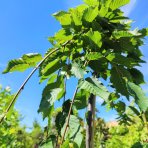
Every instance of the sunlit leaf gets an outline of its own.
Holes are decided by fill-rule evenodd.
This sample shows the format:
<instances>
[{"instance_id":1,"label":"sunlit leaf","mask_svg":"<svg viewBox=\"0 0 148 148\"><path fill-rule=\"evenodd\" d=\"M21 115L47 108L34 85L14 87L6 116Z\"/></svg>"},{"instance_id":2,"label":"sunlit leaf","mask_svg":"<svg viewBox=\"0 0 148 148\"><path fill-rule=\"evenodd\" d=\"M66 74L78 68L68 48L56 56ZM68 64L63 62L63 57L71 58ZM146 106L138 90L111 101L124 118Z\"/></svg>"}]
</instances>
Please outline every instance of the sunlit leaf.
<instances>
[{"instance_id":1,"label":"sunlit leaf","mask_svg":"<svg viewBox=\"0 0 148 148\"><path fill-rule=\"evenodd\" d=\"M104 6L102 6L98 13L100 15L98 16L104 17L108 12L108 8Z\"/></svg>"},{"instance_id":2,"label":"sunlit leaf","mask_svg":"<svg viewBox=\"0 0 148 148\"><path fill-rule=\"evenodd\" d=\"M110 7L113 11L114 10L121 7L122 6L123 6L129 3L131 1L129 0L112 0L111 4L110 2Z\"/></svg>"},{"instance_id":3,"label":"sunlit leaf","mask_svg":"<svg viewBox=\"0 0 148 148\"><path fill-rule=\"evenodd\" d=\"M59 11L61 12L54 13L53 15L60 23L60 24L64 26L71 25L71 15L67 12L63 11Z\"/></svg>"},{"instance_id":4,"label":"sunlit leaf","mask_svg":"<svg viewBox=\"0 0 148 148\"><path fill-rule=\"evenodd\" d=\"M42 93L42 98L40 104L39 111L37 111L42 113L44 118L46 118L51 111L52 109L53 104L54 106L55 101L56 101L62 98L63 97L65 92L64 85L63 77L58 77L56 82L47 84L47 85L44 89Z\"/></svg>"},{"instance_id":5,"label":"sunlit leaf","mask_svg":"<svg viewBox=\"0 0 148 148\"><path fill-rule=\"evenodd\" d=\"M77 26L81 26L82 24L82 17L85 9L87 8L86 5L81 5L75 8L71 9L70 8L71 15L75 25Z\"/></svg>"},{"instance_id":6,"label":"sunlit leaf","mask_svg":"<svg viewBox=\"0 0 148 148\"><path fill-rule=\"evenodd\" d=\"M87 60L91 61L92 60L97 60L103 57L103 55L101 53L97 52L90 52L90 53L86 55Z\"/></svg>"},{"instance_id":7,"label":"sunlit leaf","mask_svg":"<svg viewBox=\"0 0 148 148\"><path fill-rule=\"evenodd\" d=\"M142 111L146 111L148 108L148 98L144 93L144 92L141 88L141 87L131 82L127 82L128 90L130 93L134 98L136 103Z\"/></svg>"},{"instance_id":8,"label":"sunlit leaf","mask_svg":"<svg viewBox=\"0 0 148 148\"><path fill-rule=\"evenodd\" d=\"M90 44L92 44L92 47L94 45L100 48L102 44L101 37L102 39L100 32L97 31L93 31L91 30L87 32L86 37L88 37Z\"/></svg>"},{"instance_id":9,"label":"sunlit leaf","mask_svg":"<svg viewBox=\"0 0 148 148\"><path fill-rule=\"evenodd\" d=\"M52 141L48 141L50 142L47 142L40 146L40 148L54 148L53 145Z\"/></svg>"},{"instance_id":10,"label":"sunlit leaf","mask_svg":"<svg viewBox=\"0 0 148 148\"><path fill-rule=\"evenodd\" d=\"M93 94L98 96L106 100L107 100L110 94L105 87L105 86L102 85L100 81L99 81L95 78L88 78L90 77L86 78L85 80L80 81L79 88L81 89L85 89L83 90L90 92L88 93L93 93Z\"/></svg>"},{"instance_id":11,"label":"sunlit leaf","mask_svg":"<svg viewBox=\"0 0 148 148\"><path fill-rule=\"evenodd\" d=\"M71 34L68 30L64 29L59 30L57 33L55 33L54 37L49 37L48 40L53 44L56 42L58 42L58 44L61 44L67 41L72 39L72 35Z\"/></svg>"},{"instance_id":12,"label":"sunlit leaf","mask_svg":"<svg viewBox=\"0 0 148 148\"><path fill-rule=\"evenodd\" d=\"M73 141L78 145L80 146L83 140L83 135L81 134L81 130L82 130L80 126L80 122L78 118L76 116L72 115L70 117L69 125L69 129L66 134L66 137L70 139L72 139L72 141ZM66 125L67 122L65 122L65 125L63 127L61 131L61 135L63 135Z\"/></svg>"},{"instance_id":13,"label":"sunlit leaf","mask_svg":"<svg viewBox=\"0 0 148 148\"><path fill-rule=\"evenodd\" d=\"M62 148L69 148L69 144L70 142L67 138L66 142L65 140L61 147Z\"/></svg>"},{"instance_id":14,"label":"sunlit leaf","mask_svg":"<svg viewBox=\"0 0 148 148\"><path fill-rule=\"evenodd\" d=\"M92 6L96 6L94 5L98 6L99 5L99 1L97 0L83 0L87 5Z\"/></svg>"},{"instance_id":15,"label":"sunlit leaf","mask_svg":"<svg viewBox=\"0 0 148 148\"><path fill-rule=\"evenodd\" d=\"M39 54L35 53L31 53L29 54L23 55L22 58L16 59L9 61L9 62L6 69L2 72L4 73L13 72L15 71L19 71L22 72L31 67L34 67L38 61L39 62L42 58L43 57Z\"/></svg>"},{"instance_id":16,"label":"sunlit leaf","mask_svg":"<svg viewBox=\"0 0 148 148\"><path fill-rule=\"evenodd\" d=\"M30 53L28 54L24 54L22 57L22 59L28 63L35 63L39 62L42 58L42 56L40 54L36 53Z\"/></svg>"},{"instance_id":17,"label":"sunlit leaf","mask_svg":"<svg viewBox=\"0 0 148 148\"><path fill-rule=\"evenodd\" d=\"M91 22L97 17L98 13L98 7L92 8L94 7L91 7L87 8L84 12L83 19L88 22Z\"/></svg>"},{"instance_id":18,"label":"sunlit leaf","mask_svg":"<svg viewBox=\"0 0 148 148\"><path fill-rule=\"evenodd\" d=\"M55 59L55 60L48 63L44 68L45 69L42 69L41 73L42 71L42 75L47 76L48 76L59 69L61 66L60 59Z\"/></svg>"},{"instance_id":19,"label":"sunlit leaf","mask_svg":"<svg viewBox=\"0 0 148 148\"><path fill-rule=\"evenodd\" d=\"M132 37L134 35L128 31L115 31L112 33L113 37L115 37L117 39L125 37Z\"/></svg>"},{"instance_id":20,"label":"sunlit leaf","mask_svg":"<svg viewBox=\"0 0 148 148\"><path fill-rule=\"evenodd\" d=\"M86 73L84 69L81 68L79 64L75 63L72 64L71 73L73 74L78 78L80 79L83 78L85 73Z\"/></svg>"}]
</instances>

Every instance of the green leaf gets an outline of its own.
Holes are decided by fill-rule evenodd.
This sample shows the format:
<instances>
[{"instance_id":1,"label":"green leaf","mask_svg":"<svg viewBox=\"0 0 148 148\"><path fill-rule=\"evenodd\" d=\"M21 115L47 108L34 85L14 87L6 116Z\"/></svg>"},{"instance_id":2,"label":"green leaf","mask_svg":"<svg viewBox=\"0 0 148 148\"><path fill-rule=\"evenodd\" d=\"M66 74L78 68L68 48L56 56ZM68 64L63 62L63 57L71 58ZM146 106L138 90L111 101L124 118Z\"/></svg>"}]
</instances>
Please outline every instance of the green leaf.
<instances>
[{"instance_id":1,"label":"green leaf","mask_svg":"<svg viewBox=\"0 0 148 148\"><path fill-rule=\"evenodd\" d=\"M83 135L81 134L82 130L82 128L80 126L80 122L78 118L76 116L72 115L70 117L69 125L69 129L66 134L65 138L73 139L71 140L74 142L71 142L75 145L78 145L80 147L82 143L83 139ZM66 121L64 126L63 127L61 131L61 135L63 135L66 125L67 121Z\"/></svg>"},{"instance_id":2,"label":"green leaf","mask_svg":"<svg viewBox=\"0 0 148 148\"><path fill-rule=\"evenodd\" d=\"M19 71L22 72L31 67L34 67L38 61L39 62L42 58L43 57L39 54L35 53L31 53L29 54L23 55L21 58L12 60L10 61L9 62L6 69L2 72L4 73L13 72L15 71Z\"/></svg>"},{"instance_id":3,"label":"green leaf","mask_svg":"<svg viewBox=\"0 0 148 148\"><path fill-rule=\"evenodd\" d=\"M87 105L87 101L89 97L89 93L88 92L84 90L80 90L76 95L74 103L74 107L75 105L78 110L85 108Z\"/></svg>"},{"instance_id":4,"label":"green leaf","mask_svg":"<svg viewBox=\"0 0 148 148\"><path fill-rule=\"evenodd\" d=\"M82 4L76 7L76 8L79 12L83 13L86 8L88 8L88 6L84 4ZM83 15L83 14L82 13L82 15Z\"/></svg>"},{"instance_id":5,"label":"green leaf","mask_svg":"<svg viewBox=\"0 0 148 148\"><path fill-rule=\"evenodd\" d=\"M62 63L61 65L60 59L55 59L55 60L48 63L41 71L42 75L47 76L48 76L53 73L56 72L60 67L61 69Z\"/></svg>"},{"instance_id":6,"label":"green leaf","mask_svg":"<svg viewBox=\"0 0 148 148\"><path fill-rule=\"evenodd\" d=\"M85 3L90 6L98 6L99 5L99 1L97 0L83 0L84 2Z\"/></svg>"},{"instance_id":7,"label":"green leaf","mask_svg":"<svg viewBox=\"0 0 148 148\"><path fill-rule=\"evenodd\" d=\"M62 26L72 25L71 24L71 16L68 12L62 11L55 13L52 15L59 21Z\"/></svg>"},{"instance_id":8,"label":"green leaf","mask_svg":"<svg viewBox=\"0 0 148 148\"><path fill-rule=\"evenodd\" d=\"M87 8L84 12L83 19L88 22L91 22L97 17L98 13L98 7L93 8L95 7L91 7Z\"/></svg>"},{"instance_id":9,"label":"green leaf","mask_svg":"<svg viewBox=\"0 0 148 148\"><path fill-rule=\"evenodd\" d=\"M109 73L107 71L108 67L108 63L106 59L104 58L100 58L100 59L92 61L89 62L89 64L90 68L98 74L100 75L104 74L108 75Z\"/></svg>"},{"instance_id":10,"label":"green leaf","mask_svg":"<svg viewBox=\"0 0 148 148\"><path fill-rule=\"evenodd\" d=\"M115 107L117 111L117 112L122 113L124 113L126 108L126 106L124 102L120 101L116 103Z\"/></svg>"},{"instance_id":11,"label":"green leaf","mask_svg":"<svg viewBox=\"0 0 148 148\"><path fill-rule=\"evenodd\" d=\"M48 141L50 142L47 142L40 146L39 148L54 148L53 145L52 141Z\"/></svg>"},{"instance_id":12,"label":"green leaf","mask_svg":"<svg viewBox=\"0 0 148 148\"><path fill-rule=\"evenodd\" d=\"M55 74L49 75L51 76L46 76L42 75L40 78L39 84L40 83L41 83L45 80L49 78L48 83L48 84L52 83L56 80L57 76L57 74L53 73Z\"/></svg>"},{"instance_id":13,"label":"green leaf","mask_svg":"<svg viewBox=\"0 0 148 148\"><path fill-rule=\"evenodd\" d=\"M145 83L143 74L137 69L133 68L131 69L129 69L129 71L132 77L134 83L137 84L141 84Z\"/></svg>"},{"instance_id":14,"label":"green leaf","mask_svg":"<svg viewBox=\"0 0 148 148\"><path fill-rule=\"evenodd\" d=\"M74 115L70 115L69 128L69 129L65 137L65 139L68 135L69 138L73 138L71 137L75 136L75 133L76 135L79 130L80 123L79 119L75 116ZM61 135L63 135L67 122L67 118L65 124L63 127L61 133Z\"/></svg>"},{"instance_id":15,"label":"green leaf","mask_svg":"<svg viewBox=\"0 0 148 148\"><path fill-rule=\"evenodd\" d=\"M86 73L84 69L82 69L78 63L73 63L72 65L71 72L72 74L76 76L76 77L80 79L83 78L85 73Z\"/></svg>"},{"instance_id":16,"label":"green leaf","mask_svg":"<svg viewBox=\"0 0 148 148\"><path fill-rule=\"evenodd\" d=\"M62 107L62 111L66 113L68 113L71 105L71 100L69 99L67 100L64 102L63 101ZM71 114L73 114L73 110L72 108Z\"/></svg>"},{"instance_id":17,"label":"green leaf","mask_svg":"<svg viewBox=\"0 0 148 148\"><path fill-rule=\"evenodd\" d=\"M143 55L140 50L141 49L135 49L137 48L133 49L130 51L129 50L128 57L131 58L132 58L136 60L137 62L142 63L147 63L145 61L140 58L143 56ZM135 47L134 45L133 47Z\"/></svg>"},{"instance_id":18,"label":"green leaf","mask_svg":"<svg viewBox=\"0 0 148 148\"><path fill-rule=\"evenodd\" d=\"M87 32L88 33L84 35L87 37L88 37L89 41L92 46L95 44L95 46L99 47L99 49L102 45L101 36L100 32L96 31L93 31L91 30Z\"/></svg>"},{"instance_id":19,"label":"green leaf","mask_svg":"<svg viewBox=\"0 0 148 148\"><path fill-rule=\"evenodd\" d=\"M26 63L21 59L16 59L18 60L13 60L9 61L7 68L3 71L3 74L10 72L18 71L22 72L29 68L30 66L30 65Z\"/></svg>"},{"instance_id":20,"label":"green leaf","mask_svg":"<svg viewBox=\"0 0 148 148\"><path fill-rule=\"evenodd\" d=\"M133 112L134 113L139 117L141 116L141 115L138 109L132 106L128 106Z\"/></svg>"},{"instance_id":21,"label":"green leaf","mask_svg":"<svg viewBox=\"0 0 148 148\"><path fill-rule=\"evenodd\" d=\"M104 6L108 8L109 7L112 0L101 0L101 6Z\"/></svg>"},{"instance_id":22,"label":"green leaf","mask_svg":"<svg viewBox=\"0 0 148 148\"><path fill-rule=\"evenodd\" d=\"M39 62L42 58L42 56L40 54L36 53L30 53L28 54L24 54L22 57L22 59L28 63L35 63Z\"/></svg>"},{"instance_id":23,"label":"green leaf","mask_svg":"<svg viewBox=\"0 0 148 148\"><path fill-rule=\"evenodd\" d=\"M81 26L82 24L82 18L84 11L87 7L86 5L81 5L75 8L70 9L71 15L75 25L77 26Z\"/></svg>"},{"instance_id":24,"label":"green leaf","mask_svg":"<svg viewBox=\"0 0 148 148\"><path fill-rule=\"evenodd\" d=\"M65 140L61 147L62 148L69 148L69 144L70 142L67 138L66 142Z\"/></svg>"},{"instance_id":25,"label":"green leaf","mask_svg":"<svg viewBox=\"0 0 148 148\"><path fill-rule=\"evenodd\" d=\"M126 20L130 18L122 16L121 16L117 16L112 18L108 21L114 23L124 23L125 21Z\"/></svg>"},{"instance_id":26,"label":"green leaf","mask_svg":"<svg viewBox=\"0 0 148 148\"><path fill-rule=\"evenodd\" d=\"M128 90L130 94L134 97L136 103L139 107L141 110L145 112L148 108L148 98L145 94L143 90L142 91L141 87L131 82L127 82Z\"/></svg>"},{"instance_id":27,"label":"green leaf","mask_svg":"<svg viewBox=\"0 0 148 148\"><path fill-rule=\"evenodd\" d=\"M129 3L131 1L129 0L112 0L112 2L110 4L110 8L113 10L120 8L120 7L125 5Z\"/></svg>"},{"instance_id":28,"label":"green leaf","mask_svg":"<svg viewBox=\"0 0 148 148\"><path fill-rule=\"evenodd\" d=\"M75 142L71 141L68 139L66 139L66 142L65 140L61 147L62 148L79 148L77 144Z\"/></svg>"},{"instance_id":29,"label":"green leaf","mask_svg":"<svg viewBox=\"0 0 148 148\"><path fill-rule=\"evenodd\" d=\"M95 60L97 60L103 57L103 55L101 53L97 52L91 52L86 55L86 59L90 61Z\"/></svg>"},{"instance_id":30,"label":"green leaf","mask_svg":"<svg viewBox=\"0 0 148 148\"><path fill-rule=\"evenodd\" d=\"M44 98L49 101L52 106L56 100L58 100L63 97L64 93L64 87L63 89L64 85L64 82L62 77L61 77L57 79L57 82L51 83L46 86L43 91L43 95L42 93L43 98Z\"/></svg>"},{"instance_id":31,"label":"green leaf","mask_svg":"<svg viewBox=\"0 0 148 148\"><path fill-rule=\"evenodd\" d=\"M136 29L129 31L133 36L141 36L142 35L139 31L137 27Z\"/></svg>"},{"instance_id":32,"label":"green leaf","mask_svg":"<svg viewBox=\"0 0 148 148\"><path fill-rule=\"evenodd\" d=\"M53 75L51 74L58 71L56 70L60 70L60 68L61 68L65 65L67 56L67 52L59 52L61 51L57 52L53 54L44 61L41 65L39 69L39 76L42 77L40 78L44 80L48 78L49 78L50 75ZM53 47L52 49L50 49L46 52L45 56L46 55L50 52L53 51Z\"/></svg>"},{"instance_id":33,"label":"green leaf","mask_svg":"<svg viewBox=\"0 0 148 148\"><path fill-rule=\"evenodd\" d=\"M54 109L54 106L51 106L50 102L48 102L50 101L44 98L42 98L42 99L39 106L38 113L41 113L43 117L44 120L46 117L50 117L50 116L52 113Z\"/></svg>"},{"instance_id":34,"label":"green leaf","mask_svg":"<svg viewBox=\"0 0 148 148\"><path fill-rule=\"evenodd\" d=\"M77 9L73 9L72 12L72 14L71 14L74 22L76 26L81 26L82 24L82 20L81 22L82 17L82 13L80 13Z\"/></svg>"},{"instance_id":35,"label":"green leaf","mask_svg":"<svg viewBox=\"0 0 148 148\"><path fill-rule=\"evenodd\" d=\"M74 142L75 146L74 148L84 148L84 146L83 141L84 137L80 130L79 131L75 137L74 140L75 144Z\"/></svg>"},{"instance_id":36,"label":"green leaf","mask_svg":"<svg viewBox=\"0 0 148 148\"><path fill-rule=\"evenodd\" d=\"M62 111L58 112L55 118L55 124L57 131L59 135L61 134L61 130L63 126L64 125L66 120L67 114L64 113L64 111L60 112Z\"/></svg>"},{"instance_id":37,"label":"green leaf","mask_svg":"<svg viewBox=\"0 0 148 148\"><path fill-rule=\"evenodd\" d=\"M128 31L114 31L112 34L113 37L117 39L125 37L132 37L134 35Z\"/></svg>"},{"instance_id":38,"label":"green leaf","mask_svg":"<svg viewBox=\"0 0 148 148\"><path fill-rule=\"evenodd\" d=\"M122 94L123 95L127 97L129 96L129 92L128 92L126 83L125 78L129 80L130 81L132 81L131 75L130 74L126 69L121 66L115 66L117 67L113 67L111 70L111 75L110 80L113 84L113 88L114 86L117 92Z\"/></svg>"},{"instance_id":39,"label":"green leaf","mask_svg":"<svg viewBox=\"0 0 148 148\"><path fill-rule=\"evenodd\" d=\"M88 92L90 93L94 93L93 94L98 96L105 100L107 100L110 94L105 87L105 86L102 85L100 81L97 80L99 79L93 78L88 78L90 77L86 78L85 80L81 80L79 84L79 88L82 89L83 89Z\"/></svg>"},{"instance_id":40,"label":"green leaf","mask_svg":"<svg viewBox=\"0 0 148 148\"><path fill-rule=\"evenodd\" d=\"M40 104L39 111L37 112L42 112L43 116L43 118L47 117L50 112L50 108L51 109L55 102L56 101L60 99L64 96L65 92L64 85L64 81L63 77L58 77L56 82L51 83L47 84L47 85L44 89L42 94L42 98Z\"/></svg>"},{"instance_id":41,"label":"green leaf","mask_svg":"<svg viewBox=\"0 0 148 148\"><path fill-rule=\"evenodd\" d=\"M51 83L55 82L55 81L58 77L58 75L54 73L50 76L50 77L47 83L47 84L51 84Z\"/></svg>"},{"instance_id":42,"label":"green leaf","mask_svg":"<svg viewBox=\"0 0 148 148\"><path fill-rule=\"evenodd\" d=\"M55 101L58 100L64 96L64 92L63 88L54 88L56 89L52 89L52 91L50 93L51 97L50 98L50 103L51 105L54 104Z\"/></svg>"},{"instance_id":43,"label":"green leaf","mask_svg":"<svg viewBox=\"0 0 148 148\"><path fill-rule=\"evenodd\" d=\"M58 31L53 38L54 40L58 42L58 44L61 44L67 41L72 39L72 35L71 34L68 30L64 29L62 29ZM51 39L49 36L48 40L51 41Z\"/></svg>"},{"instance_id":44,"label":"green leaf","mask_svg":"<svg viewBox=\"0 0 148 148\"><path fill-rule=\"evenodd\" d=\"M142 37L147 36L148 36L148 28L144 28L138 31L142 34Z\"/></svg>"},{"instance_id":45,"label":"green leaf","mask_svg":"<svg viewBox=\"0 0 148 148\"><path fill-rule=\"evenodd\" d=\"M104 6L102 6L98 13L100 15L98 16L104 17L105 17L105 16L108 12L108 8Z\"/></svg>"},{"instance_id":46,"label":"green leaf","mask_svg":"<svg viewBox=\"0 0 148 148\"><path fill-rule=\"evenodd\" d=\"M112 63L115 64L120 64L129 68L131 68L135 66L139 66L139 63L138 65L137 61L134 60L134 59L126 57L120 54L116 53L110 53L109 56L108 54L106 58Z\"/></svg>"}]
</instances>

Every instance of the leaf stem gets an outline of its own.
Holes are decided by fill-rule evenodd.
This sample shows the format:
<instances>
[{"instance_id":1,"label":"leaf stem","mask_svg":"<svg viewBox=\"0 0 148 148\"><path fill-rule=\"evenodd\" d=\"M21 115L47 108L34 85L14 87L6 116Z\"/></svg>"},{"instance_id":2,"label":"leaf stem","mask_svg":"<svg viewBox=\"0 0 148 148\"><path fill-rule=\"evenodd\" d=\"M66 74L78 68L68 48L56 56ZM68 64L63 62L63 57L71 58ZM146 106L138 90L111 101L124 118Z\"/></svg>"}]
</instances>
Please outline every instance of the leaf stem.
<instances>
[{"instance_id":1,"label":"leaf stem","mask_svg":"<svg viewBox=\"0 0 148 148\"><path fill-rule=\"evenodd\" d=\"M18 96L24 88L24 87L29 80L36 71L48 57L57 51L61 49L59 48L60 47L56 48L47 54L36 66L28 76L22 84L21 87L20 87L15 95L9 105L4 113L4 114L0 120L0 124L1 124L9 111L13 105L16 100ZM61 45L63 46L67 45L71 40L68 41Z\"/></svg>"},{"instance_id":2,"label":"leaf stem","mask_svg":"<svg viewBox=\"0 0 148 148\"><path fill-rule=\"evenodd\" d=\"M62 137L61 144L63 143L67 130L69 126L70 117L72 109L73 104L78 90L78 86L77 86L75 91L73 97L70 107L68 114L66 126Z\"/></svg>"}]
</instances>

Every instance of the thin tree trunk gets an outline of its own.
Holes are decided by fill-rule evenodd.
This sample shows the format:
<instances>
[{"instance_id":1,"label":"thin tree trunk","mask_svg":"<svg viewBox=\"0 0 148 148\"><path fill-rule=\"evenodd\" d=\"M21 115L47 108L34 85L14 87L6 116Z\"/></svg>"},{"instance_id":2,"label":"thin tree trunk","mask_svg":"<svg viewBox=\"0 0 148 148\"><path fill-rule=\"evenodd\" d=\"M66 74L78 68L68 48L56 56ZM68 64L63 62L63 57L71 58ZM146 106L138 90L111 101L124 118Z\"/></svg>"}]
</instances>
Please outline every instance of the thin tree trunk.
<instances>
[{"instance_id":1,"label":"thin tree trunk","mask_svg":"<svg viewBox=\"0 0 148 148\"><path fill-rule=\"evenodd\" d=\"M94 127L95 113L95 108L96 96L92 94L91 94L88 100L88 108L87 117L86 121L87 119L86 132L86 148L94 148Z\"/></svg>"}]
</instances>

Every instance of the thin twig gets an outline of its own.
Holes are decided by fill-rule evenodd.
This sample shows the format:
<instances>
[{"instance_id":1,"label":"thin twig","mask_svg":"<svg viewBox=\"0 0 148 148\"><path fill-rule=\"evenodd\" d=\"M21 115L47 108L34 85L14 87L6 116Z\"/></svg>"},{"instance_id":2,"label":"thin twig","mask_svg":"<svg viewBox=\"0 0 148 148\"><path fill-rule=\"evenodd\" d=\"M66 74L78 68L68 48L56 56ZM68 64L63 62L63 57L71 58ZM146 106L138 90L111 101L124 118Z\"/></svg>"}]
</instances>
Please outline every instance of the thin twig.
<instances>
[{"instance_id":1,"label":"thin twig","mask_svg":"<svg viewBox=\"0 0 148 148\"><path fill-rule=\"evenodd\" d=\"M1 124L9 111L13 104L17 98L18 96L24 88L24 87L31 77L35 72L47 58L54 53L59 50L61 49L59 48L55 48L55 49L48 53L37 65L28 76L25 80L21 86L18 90L16 94L13 98L6 110L3 116L0 120L0 124ZM71 41L68 41L66 42L61 46L64 46L70 42Z\"/></svg>"},{"instance_id":2,"label":"thin twig","mask_svg":"<svg viewBox=\"0 0 148 148\"><path fill-rule=\"evenodd\" d=\"M69 126L70 117L72 109L73 104L78 90L78 86L77 86L75 91L73 97L70 107L68 114L66 126L62 137L61 144L63 143L67 130L67 129Z\"/></svg>"},{"instance_id":3,"label":"thin twig","mask_svg":"<svg viewBox=\"0 0 148 148\"><path fill-rule=\"evenodd\" d=\"M66 90L67 84L66 86L67 82L67 77L65 75L64 87L65 91L63 99L63 104L65 102L66 98Z\"/></svg>"}]
</instances>

